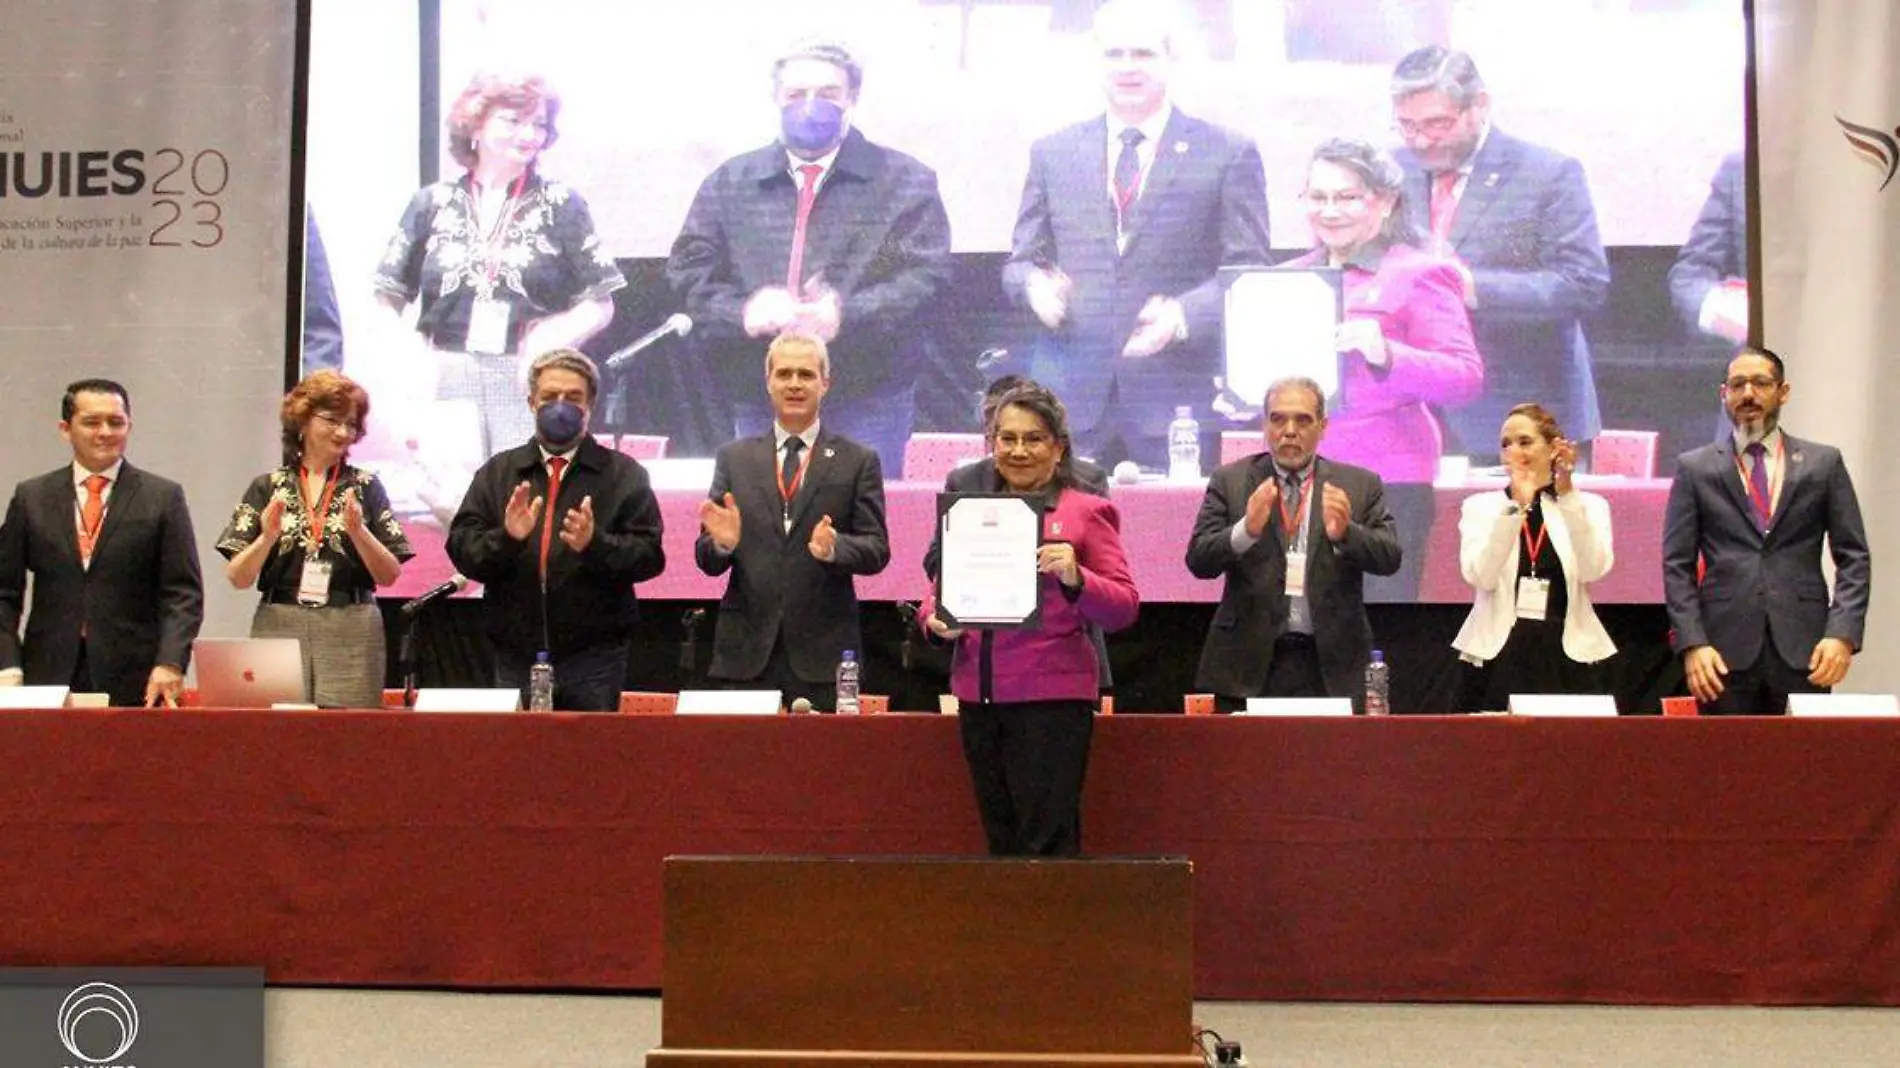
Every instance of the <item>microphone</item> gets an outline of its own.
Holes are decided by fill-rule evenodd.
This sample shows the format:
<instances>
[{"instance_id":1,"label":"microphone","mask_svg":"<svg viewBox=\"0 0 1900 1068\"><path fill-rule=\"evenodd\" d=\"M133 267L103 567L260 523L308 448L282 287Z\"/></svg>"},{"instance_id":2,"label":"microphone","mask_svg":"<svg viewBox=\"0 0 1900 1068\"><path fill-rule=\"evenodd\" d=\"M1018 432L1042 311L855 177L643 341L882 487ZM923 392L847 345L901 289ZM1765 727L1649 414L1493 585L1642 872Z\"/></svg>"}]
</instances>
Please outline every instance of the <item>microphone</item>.
<instances>
[{"instance_id":1,"label":"microphone","mask_svg":"<svg viewBox=\"0 0 1900 1068\"><path fill-rule=\"evenodd\" d=\"M895 606L900 617L903 637L900 644L900 664L903 670L908 671L913 667L913 637L917 628L917 617L921 605L899 600Z\"/></svg>"},{"instance_id":2,"label":"microphone","mask_svg":"<svg viewBox=\"0 0 1900 1068\"><path fill-rule=\"evenodd\" d=\"M801 696L793 700L789 708L789 714L800 715L811 714L813 710L813 703L807 698Z\"/></svg>"},{"instance_id":3,"label":"microphone","mask_svg":"<svg viewBox=\"0 0 1900 1068\"><path fill-rule=\"evenodd\" d=\"M705 608L692 608L683 613L682 624L684 635L680 652L679 668L683 675L690 676L694 670L697 630L706 613Z\"/></svg>"},{"instance_id":4,"label":"microphone","mask_svg":"<svg viewBox=\"0 0 1900 1068\"><path fill-rule=\"evenodd\" d=\"M601 364L602 370L614 370L635 356L668 336L686 337L694 327L694 320L684 313L675 313L667 318L661 325L649 331L630 344L608 356Z\"/></svg>"},{"instance_id":5,"label":"microphone","mask_svg":"<svg viewBox=\"0 0 1900 1068\"><path fill-rule=\"evenodd\" d=\"M462 590L467 586L469 579L457 572L451 578L423 594L403 604L400 609L400 613L405 616L413 616L427 606L442 598Z\"/></svg>"}]
</instances>

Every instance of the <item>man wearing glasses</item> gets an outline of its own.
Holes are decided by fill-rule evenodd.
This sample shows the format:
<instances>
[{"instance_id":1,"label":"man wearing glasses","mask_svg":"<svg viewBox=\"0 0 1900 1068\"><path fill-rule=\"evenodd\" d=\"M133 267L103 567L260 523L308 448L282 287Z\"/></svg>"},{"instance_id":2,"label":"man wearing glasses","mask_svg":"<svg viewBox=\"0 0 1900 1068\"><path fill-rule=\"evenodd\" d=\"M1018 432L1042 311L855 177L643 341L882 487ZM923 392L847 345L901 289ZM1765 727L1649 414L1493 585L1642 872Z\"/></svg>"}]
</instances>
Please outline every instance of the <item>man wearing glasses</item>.
<instances>
[{"instance_id":1,"label":"man wearing glasses","mask_svg":"<svg viewBox=\"0 0 1900 1068\"><path fill-rule=\"evenodd\" d=\"M1788 693L1823 692L1842 680L1861 644L1870 591L1870 555L1854 488L1838 449L1784 434L1777 422L1789 392L1782 360L1769 350L1748 345L1730 362L1721 394L1733 428L1732 436L1681 455L1665 516L1663 551L1665 598L1677 648L1682 651L1688 686L1707 714L1778 714L1785 711ZM1831 601L1823 573L1821 555L1825 536L1837 572ZM1698 581L1698 561L1707 573Z\"/></svg>"},{"instance_id":2,"label":"man wearing glasses","mask_svg":"<svg viewBox=\"0 0 1900 1068\"><path fill-rule=\"evenodd\" d=\"M1404 144L1396 155L1407 174L1408 202L1416 226L1433 239L1427 244L1461 265L1474 334L1485 365L1485 388L1479 399L1445 412L1453 451L1464 450L1491 462L1489 444L1512 405L1532 398L1546 405L1579 442L1591 441L1602 430L1598 398L1582 319L1604 305L1611 278L1585 176L1578 160L1510 136L1489 123L1490 96L1469 54L1430 45L1407 54L1395 67L1390 88L1396 131Z\"/></svg>"}]
</instances>

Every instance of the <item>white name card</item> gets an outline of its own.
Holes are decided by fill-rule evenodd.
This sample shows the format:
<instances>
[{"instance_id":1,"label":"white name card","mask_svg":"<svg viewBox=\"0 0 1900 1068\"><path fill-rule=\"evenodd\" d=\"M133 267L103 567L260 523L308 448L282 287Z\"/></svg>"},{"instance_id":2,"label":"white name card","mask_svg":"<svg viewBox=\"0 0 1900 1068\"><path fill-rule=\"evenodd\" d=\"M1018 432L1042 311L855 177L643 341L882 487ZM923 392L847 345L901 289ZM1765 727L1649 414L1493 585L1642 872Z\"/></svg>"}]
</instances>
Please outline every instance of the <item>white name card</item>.
<instances>
[{"instance_id":1,"label":"white name card","mask_svg":"<svg viewBox=\"0 0 1900 1068\"><path fill-rule=\"evenodd\" d=\"M783 697L779 690L681 690L679 696L675 714L778 715Z\"/></svg>"},{"instance_id":2,"label":"white name card","mask_svg":"<svg viewBox=\"0 0 1900 1068\"><path fill-rule=\"evenodd\" d=\"M1614 717L1618 715L1613 696L1606 694L1574 695L1560 694L1514 694L1510 696L1508 712L1515 715L1554 717Z\"/></svg>"},{"instance_id":3,"label":"white name card","mask_svg":"<svg viewBox=\"0 0 1900 1068\"><path fill-rule=\"evenodd\" d=\"M520 710L520 692L511 688L426 688L417 690L414 711L427 712L512 713Z\"/></svg>"},{"instance_id":4,"label":"white name card","mask_svg":"<svg viewBox=\"0 0 1900 1068\"><path fill-rule=\"evenodd\" d=\"M1247 699L1243 714L1267 716L1351 716L1353 712L1351 699L1342 697L1312 698L1273 698L1253 697Z\"/></svg>"},{"instance_id":5,"label":"white name card","mask_svg":"<svg viewBox=\"0 0 1900 1068\"><path fill-rule=\"evenodd\" d=\"M0 687L0 709L11 710L25 710L56 709L65 707L70 686L21 685L23 686Z\"/></svg>"},{"instance_id":6,"label":"white name card","mask_svg":"<svg viewBox=\"0 0 1900 1068\"><path fill-rule=\"evenodd\" d=\"M1804 693L1789 695L1787 713L1793 716L1832 717L1867 717L1900 715L1900 701L1892 694L1840 694Z\"/></svg>"}]
</instances>

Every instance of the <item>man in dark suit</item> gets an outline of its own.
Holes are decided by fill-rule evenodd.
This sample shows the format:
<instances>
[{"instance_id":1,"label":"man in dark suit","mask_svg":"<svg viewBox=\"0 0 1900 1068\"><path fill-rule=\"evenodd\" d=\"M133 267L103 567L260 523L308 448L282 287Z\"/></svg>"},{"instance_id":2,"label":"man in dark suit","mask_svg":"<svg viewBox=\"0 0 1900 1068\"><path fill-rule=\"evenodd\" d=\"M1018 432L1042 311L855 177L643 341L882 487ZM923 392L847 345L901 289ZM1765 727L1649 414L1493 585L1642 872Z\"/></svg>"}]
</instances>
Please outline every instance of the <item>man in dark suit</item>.
<instances>
[{"instance_id":1,"label":"man in dark suit","mask_svg":"<svg viewBox=\"0 0 1900 1068\"><path fill-rule=\"evenodd\" d=\"M765 382L775 419L770 432L726 444L718 450L709 498L700 508L702 529L695 546L696 564L708 576L732 573L716 621L711 677L739 687L779 689L788 703L802 696L819 709L835 708L835 671L845 651L863 651L853 576L879 574L890 561L881 466L877 453L821 425L820 409L832 382L826 345L815 337L786 333L772 343L765 359Z\"/></svg>"},{"instance_id":2,"label":"man in dark suit","mask_svg":"<svg viewBox=\"0 0 1900 1068\"><path fill-rule=\"evenodd\" d=\"M1196 687L1214 693L1221 711L1240 711L1248 697L1349 697L1362 709L1364 671L1374 640L1363 597L1364 575L1392 575L1402 562L1394 521L1383 502L1383 483L1373 471L1320 458L1316 450L1327 426L1321 387L1307 378L1276 381L1266 394L1265 435L1269 450L1220 467L1211 477L1185 558L1188 569L1200 579L1224 578L1223 595L1208 632L1196 676Z\"/></svg>"},{"instance_id":3,"label":"man in dark suit","mask_svg":"<svg viewBox=\"0 0 1900 1068\"><path fill-rule=\"evenodd\" d=\"M1485 365L1484 391L1477 399L1444 412L1454 450L1495 463L1497 432L1511 406L1531 399L1546 405L1577 442L1592 441L1603 428L1594 375L1583 323L1606 302L1610 275L1583 169L1576 159L1513 137L1489 123L1490 99L1473 61L1464 53L1430 45L1406 55L1395 68L1390 89L1396 125L1405 146L1396 156L1407 173L1408 203L1419 230L1434 237L1430 244L1461 265L1474 334Z\"/></svg>"},{"instance_id":4,"label":"man in dark suit","mask_svg":"<svg viewBox=\"0 0 1900 1068\"><path fill-rule=\"evenodd\" d=\"M1870 593L1870 552L1852 482L1838 449L1784 434L1777 423L1789 391L1782 360L1767 349L1746 346L1729 364L1722 394L1734 428L1732 437L1682 454L1666 508L1663 541L1664 590L1676 647L1682 652L1688 685L1708 714L1778 714L1785 711L1788 694L1825 691L1843 679L1862 640ZM1830 601L1820 558L1825 537L1835 565L1835 587ZM1698 559L1707 566L1698 582Z\"/></svg>"},{"instance_id":5,"label":"man in dark suit","mask_svg":"<svg viewBox=\"0 0 1900 1068\"><path fill-rule=\"evenodd\" d=\"M948 286L951 232L934 171L910 156L870 142L852 126L863 70L847 50L832 44L815 44L789 52L774 64L775 95L782 116L780 141L725 161L702 183L666 265L669 283L696 325L692 336L732 411L735 437L751 437L769 429L772 413L756 396L760 346L789 329L821 338L844 371L828 404L828 421L878 452L885 469L899 470L915 411L914 382L924 355L919 315Z\"/></svg>"},{"instance_id":6,"label":"man in dark suit","mask_svg":"<svg viewBox=\"0 0 1900 1068\"><path fill-rule=\"evenodd\" d=\"M1739 347L1747 338L1749 320L1745 185L1742 153L1731 153L1722 160L1712 180L1710 192L1668 276L1671 299L1679 317L1692 330Z\"/></svg>"},{"instance_id":7,"label":"man in dark suit","mask_svg":"<svg viewBox=\"0 0 1900 1068\"><path fill-rule=\"evenodd\" d=\"M1268 224L1263 163L1255 145L1244 136L1186 115L1171 105L1167 86L1174 53L1170 26L1151 7L1114 1L1097 12L1094 36L1104 62L1106 114L1051 134L1034 144L1003 283L1011 300L1031 313L1042 329L1030 360L1029 375L1059 395L1068 409L1077 453L1109 467L1128 457L1154 469L1167 463L1166 432L1177 406L1189 405L1207 427L1221 352L1222 289L1216 276L1220 267L1267 262Z\"/></svg>"},{"instance_id":8,"label":"man in dark suit","mask_svg":"<svg viewBox=\"0 0 1900 1068\"><path fill-rule=\"evenodd\" d=\"M495 647L497 685L525 689L538 653L546 652L554 668L557 708L588 711L616 711L626 674L637 605L633 585L659 575L664 569L661 510L645 469L634 459L599 445L587 431L599 390L599 373L590 359L574 349L556 349L536 358L530 366L527 401L535 416L535 439L491 457L475 475L450 528L446 550L460 572L483 583L487 628Z\"/></svg>"},{"instance_id":9,"label":"man in dark suit","mask_svg":"<svg viewBox=\"0 0 1900 1068\"><path fill-rule=\"evenodd\" d=\"M0 685L70 685L76 692L105 691L115 706L176 704L193 642L203 621L201 568L183 490L176 482L137 469L123 458L131 424L129 395L121 384L103 379L84 379L69 385L61 401L60 431L72 449L74 463L17 485L0 532ZM28 572L33 582L31 612L25 598ZM22 614L28 616L24 641L19 637Z\"/></svg>"}]
</instances>

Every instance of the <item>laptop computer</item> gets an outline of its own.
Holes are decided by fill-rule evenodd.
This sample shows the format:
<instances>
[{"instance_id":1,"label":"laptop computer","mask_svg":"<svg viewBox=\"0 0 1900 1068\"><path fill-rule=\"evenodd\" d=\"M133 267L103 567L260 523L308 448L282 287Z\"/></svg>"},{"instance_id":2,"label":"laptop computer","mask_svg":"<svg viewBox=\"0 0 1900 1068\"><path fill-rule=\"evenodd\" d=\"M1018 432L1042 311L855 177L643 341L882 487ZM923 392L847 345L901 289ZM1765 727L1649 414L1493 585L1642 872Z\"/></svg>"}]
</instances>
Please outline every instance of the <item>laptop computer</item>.
<instances>
[{"instance_id":1,"label":"laptop computer","mask_svg":"<svg viewBox=\"0 0 1900 1068\"><path fill-rule=\"evenodd\" d=\"M307 702L299 640L292 638L245 638L241 639L198 638L193 645L200 705L211 708L268 708L275 704Z\"/></svg>"}]
</instances>

